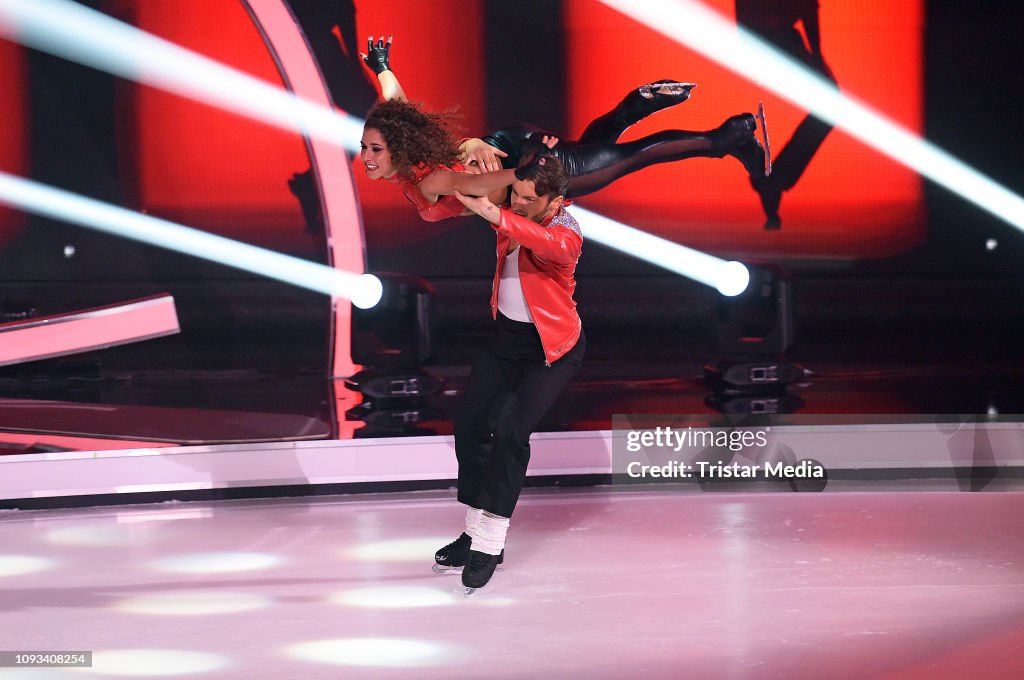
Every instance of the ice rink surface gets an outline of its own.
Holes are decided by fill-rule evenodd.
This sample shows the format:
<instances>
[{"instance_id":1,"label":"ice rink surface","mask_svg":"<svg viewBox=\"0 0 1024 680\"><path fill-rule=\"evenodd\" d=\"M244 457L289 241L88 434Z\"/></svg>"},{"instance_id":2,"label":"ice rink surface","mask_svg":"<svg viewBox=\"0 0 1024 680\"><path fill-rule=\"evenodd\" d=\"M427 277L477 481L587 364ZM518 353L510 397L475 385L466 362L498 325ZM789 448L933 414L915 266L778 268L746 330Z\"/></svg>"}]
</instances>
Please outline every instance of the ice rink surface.
<instances>
[{"instance_id":1,"label":"ice rink surface","mask_svg":"<svg viewBox=\"0 0 1024 680\"><path fill-rule=\"evenodd\" d=\"M1012 490L978 493L908 490L874 481L867 491L835 484L819 495L766 490L702 492L695 486L526 490L510 527L505 564L488 586L466 599L457 576L432 573L432 552L460 534L464 513L450 491L0 512L0 626L3 650L93 650L93 669L1 669L0 678L115 677L250 678L726 678L734 680L772 678L1024 678L1024 493Z\"/></svg>"}]
</instances>

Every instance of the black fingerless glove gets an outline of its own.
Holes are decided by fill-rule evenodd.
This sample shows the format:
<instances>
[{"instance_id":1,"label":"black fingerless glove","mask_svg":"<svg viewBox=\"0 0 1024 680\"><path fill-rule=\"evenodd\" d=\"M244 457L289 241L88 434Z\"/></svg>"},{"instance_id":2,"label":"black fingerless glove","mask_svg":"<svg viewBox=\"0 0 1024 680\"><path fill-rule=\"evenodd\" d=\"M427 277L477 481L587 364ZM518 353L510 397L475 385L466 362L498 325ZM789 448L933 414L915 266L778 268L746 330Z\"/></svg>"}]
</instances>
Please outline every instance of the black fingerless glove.
<instances>
[{"instance_id":1,"label":"black fingerless glove","mask_svg":"<svg viewBox=\"0 0 1024 680\"><path fill-rule=\"evenodd\" d=\"M515 178L521 181L531 179L537 175L541 167L545 165L550 158L554 158L554 153L536 137L531 137L526 143L524 147L515 171Z\"/></svg>"},{"instance_id":2,"label":"black fingerless glove","mask_svg":"<svg viewBox=\"0 0 1024 680\"><path fill-rule=\"evenodd\" d=\"M368 39L367 53L363 60L372 71L378 75L385 71L391 70L389 63L389 55L391 43L390 36L386 44L382 35L375 46L371 35Z\"/></svg>"}]
</instances>

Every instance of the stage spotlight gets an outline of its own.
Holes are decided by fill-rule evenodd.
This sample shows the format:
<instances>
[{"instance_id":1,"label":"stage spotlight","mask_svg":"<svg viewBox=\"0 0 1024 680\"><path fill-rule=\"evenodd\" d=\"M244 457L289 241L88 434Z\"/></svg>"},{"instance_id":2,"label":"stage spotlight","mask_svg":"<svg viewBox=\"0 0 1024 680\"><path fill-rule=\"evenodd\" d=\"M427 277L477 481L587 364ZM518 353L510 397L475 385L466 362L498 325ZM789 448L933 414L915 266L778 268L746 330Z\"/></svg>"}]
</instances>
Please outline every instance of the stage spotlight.
<instances>
[{"instance_id":1,"label":"stage spotlight","mask_svg":"<svg viewBox=\"0 0 1024 680\"><path fill-rule=\"evenodd\" d=\"M433 316L432 301L435 290L425 279L409 275L388 273L379 273L374 277L380 284L378 303L371 309L353 310L352 335L352 358L356 363L382 367L394 367L409 368L418 367L430 359L433 353Z\"/></svg>"},{"instance_id":2,"label":"stage spotlight","mask_svg":"<svg viewBox=\"0 0 1024 680\"><path fill-rule=\"evenodd\" d=\"M353 362L369 367L346 380L345 386L375 399L414 399L426 396L439 390L443 384L440 379L422 370L421 366L432 357L434 340L432 301L435 289L425 280L411 275L379 273L377 278L381 283L382 290L379 303L371 309L353 309L351 349ZM403 402L402 408L407 409L408 403ZM383 403L376 403L379 410Z\"/></svg>"},{"instance_id":3,"label":"stage spotlight","mask_svg":"<svg viewBox=\"0 0 1024 680\"><path fill-rule=\"evenodd\" d=\"M745 355L776 355L785 353L795 342L795 323L791 280L788 274L778 267L762 265L751 269L749 284L741 295L719 297L716 301L714 313L714 326L719 350L727 353Z\"/></svg>"},{"instance_id":4,"label":"stage spotlight","mask_svg":"<svg viewBox=\"0 0 1024 680\"><path fill-rule=\"evenodd\" d=\"M731 413L770 413L791 412L803 404L800 400L784 393L787 386L806 375L801 366L784 359L783 355L795 343L795 323L791 279L784 270L767 264L749 268L751 277L748 287L741 295L718 298L715 303L713 323L718 349L724 355L704 368L705 379L714 392L705 402L721 411Z\"/></svg>"}]
</instances>

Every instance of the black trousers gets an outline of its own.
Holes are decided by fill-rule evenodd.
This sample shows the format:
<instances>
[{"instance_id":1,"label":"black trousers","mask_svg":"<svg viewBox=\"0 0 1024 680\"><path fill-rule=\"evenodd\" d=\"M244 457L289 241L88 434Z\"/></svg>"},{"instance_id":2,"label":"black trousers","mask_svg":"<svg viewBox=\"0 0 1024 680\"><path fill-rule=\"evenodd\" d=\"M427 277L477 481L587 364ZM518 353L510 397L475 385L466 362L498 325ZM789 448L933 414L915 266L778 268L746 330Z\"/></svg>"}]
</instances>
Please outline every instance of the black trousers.
<instances>
[{"instance_id":1,"label":"black trousers","mask_svg":"<svg viewBox=\"0 0 1024 680\"><path fill-rule=\"evenodd\" d=\"M577 372L582 362L586 343L583 332L573 349L550 366L546 366L542 345L534 325L511 320L499 314L493 334L484 353L473 365L462 408L455 422L455 443L458 462L458 501L503 517L511 517L523 486L530 457L529 437L541 419Z\"/></svg>"}]
</instances>

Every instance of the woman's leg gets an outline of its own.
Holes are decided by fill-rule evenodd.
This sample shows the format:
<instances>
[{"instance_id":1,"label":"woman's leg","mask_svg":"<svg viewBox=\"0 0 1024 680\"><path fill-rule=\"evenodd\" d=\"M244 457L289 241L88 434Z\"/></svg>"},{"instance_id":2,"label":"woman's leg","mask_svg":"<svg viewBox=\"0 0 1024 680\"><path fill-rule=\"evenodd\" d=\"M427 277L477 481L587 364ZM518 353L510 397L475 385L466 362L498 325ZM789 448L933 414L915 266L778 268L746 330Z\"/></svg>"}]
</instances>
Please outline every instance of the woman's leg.
<instances>
[{"instance_id":1,"label":"woman's leg","mask_svg":"<svg viewBox=\"0 0 1024 680\"><path fill-rule=\"evenodd\" d=\"M577 142L581 144L615 143L627 128L646 117L656 112L683 102L689 98L693 83L683 83L669 79L663 79L631 90L612 110L593 120L588 126Z\"/></svg>"},{"instance_id":2,"label":"woman's leg","mask_svg":"<svg viewBox=\"0 0 1024 680\"><path fill-rule=\"evenodd\" d=\"M720 158L730 154L740 160L752 177L764 177L764 151L754 134L756 122L751 113L731 117L717 129L703 132L669 130L656 133L632 142L617 144L582 144L569 142L555 146L555 152L562 160L570 177L568 196L573 199L599 190L625 175L652 165L698 157Z\"/></svg>"}]
</instances>

